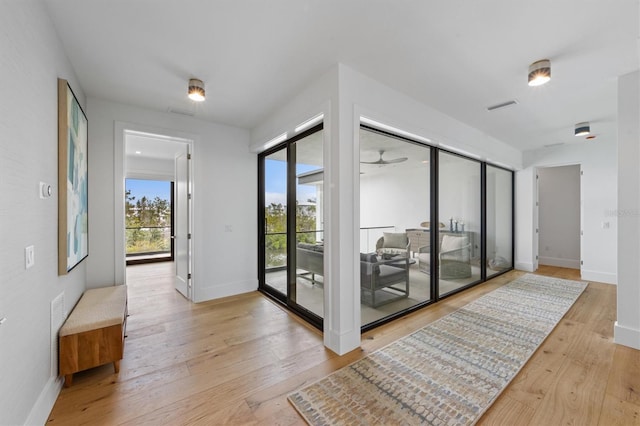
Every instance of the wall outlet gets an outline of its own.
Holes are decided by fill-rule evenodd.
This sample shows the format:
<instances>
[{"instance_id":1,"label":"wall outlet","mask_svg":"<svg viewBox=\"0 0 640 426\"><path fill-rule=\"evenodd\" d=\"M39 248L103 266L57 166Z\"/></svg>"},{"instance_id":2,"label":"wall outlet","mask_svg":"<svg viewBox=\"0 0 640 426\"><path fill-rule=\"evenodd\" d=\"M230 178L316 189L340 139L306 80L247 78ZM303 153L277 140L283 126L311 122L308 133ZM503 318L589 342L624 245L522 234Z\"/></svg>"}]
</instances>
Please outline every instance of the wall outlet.
<instances>
[{"instance_id":1,"label":"wall outlet","mask_svg":"<svg viewBox=\"0 0 640 426\"><path fill-rule=\"evenodd\" d=\"M28 269L34 266L35 262L34 246L32 245L25 248L25 269Z\"/></svg>"}]
</instances>

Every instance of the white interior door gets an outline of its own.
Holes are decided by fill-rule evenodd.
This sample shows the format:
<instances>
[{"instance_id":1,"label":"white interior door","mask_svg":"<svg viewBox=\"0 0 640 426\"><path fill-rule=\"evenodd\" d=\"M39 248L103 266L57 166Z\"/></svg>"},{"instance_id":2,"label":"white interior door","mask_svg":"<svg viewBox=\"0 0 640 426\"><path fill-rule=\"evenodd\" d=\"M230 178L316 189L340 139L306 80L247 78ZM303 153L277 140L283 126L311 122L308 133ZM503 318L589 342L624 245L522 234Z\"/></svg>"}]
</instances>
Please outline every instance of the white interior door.
<instances>
[{"instance_id":1,"label":"white interior door","mask_svg":"<svg viewBox=\"0 0 640 426\"><path fill-rule=\"evenodd\" d=\"M176 175L175 192L175 219L174 234L175 266L176 271L175 280L175 289L188 299L192 301L191 286L191 267L190 256L191 250L190 209L189 166L190 155L187 147L184 153L177 156L175 162Z\"/></svg>"}]
</instances>

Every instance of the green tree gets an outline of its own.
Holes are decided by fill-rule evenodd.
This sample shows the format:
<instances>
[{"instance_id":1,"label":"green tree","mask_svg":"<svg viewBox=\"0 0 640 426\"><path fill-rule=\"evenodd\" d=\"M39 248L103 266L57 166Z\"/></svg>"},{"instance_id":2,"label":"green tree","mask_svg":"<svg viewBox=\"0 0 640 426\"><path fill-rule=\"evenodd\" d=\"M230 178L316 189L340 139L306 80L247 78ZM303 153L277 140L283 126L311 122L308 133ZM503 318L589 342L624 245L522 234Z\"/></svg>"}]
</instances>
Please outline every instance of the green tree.
<instances>
[{"instance_id":1,"label":"green tree","mask_svg":"<svg viewBox=\"0 0 640 426\"><path fill-rule=\"evenodd\" d=\"M125 194L125 220L127 253L134 253L164 251L170 250L170 243L166 228L171 226L171 210L170 201L156 196L152 201L146 195L137 200L131 195L131 191L127 190Z\"/></svg>"},{"instance_id":2,"label":"green tree","mask_svg":"<svg viewBox=\"0 0 640 426\"><path fill-rule=\"evenodd\" d=\"M286 262L287 222L286 205L279 203L271 203L265 207L265 229L266 233L265 240L266 263L268 267L284 266ZM296 236L297 242L310 243L316 243L316 204L300 204L296 201ZM315 203L315 200L309 199L309 203Z\"/></svg>"}]
</instances>

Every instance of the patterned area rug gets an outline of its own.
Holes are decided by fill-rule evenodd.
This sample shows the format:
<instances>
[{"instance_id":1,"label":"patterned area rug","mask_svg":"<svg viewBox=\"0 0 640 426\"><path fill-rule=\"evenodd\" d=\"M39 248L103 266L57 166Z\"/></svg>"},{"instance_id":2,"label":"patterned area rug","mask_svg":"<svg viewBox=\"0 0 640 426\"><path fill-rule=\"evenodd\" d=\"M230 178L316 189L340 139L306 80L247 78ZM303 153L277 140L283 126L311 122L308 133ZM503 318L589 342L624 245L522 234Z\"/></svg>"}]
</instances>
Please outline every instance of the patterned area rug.
<instances>
[{"instance_id":1,"label":"patterned area rug","mask_svg":"<svg viewBox=\"0 0 640 426\"><path fill-rule=\"evenodd\" d=\"M467 425L476 422L520 370L584 290L587 283L527 274L476 300L454 312L342 369L308 386L289 395L288 399L308 423L313 425L394 424Z\"/></svg>"}]
</instances>

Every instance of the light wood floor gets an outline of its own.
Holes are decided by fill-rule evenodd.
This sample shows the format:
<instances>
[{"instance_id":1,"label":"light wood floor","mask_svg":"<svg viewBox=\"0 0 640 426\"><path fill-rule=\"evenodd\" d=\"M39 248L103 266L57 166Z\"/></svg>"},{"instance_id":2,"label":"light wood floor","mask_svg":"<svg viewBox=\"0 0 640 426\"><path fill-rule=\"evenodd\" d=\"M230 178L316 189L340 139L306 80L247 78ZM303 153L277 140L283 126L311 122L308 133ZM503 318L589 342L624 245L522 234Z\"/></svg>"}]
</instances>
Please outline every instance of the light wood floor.
<instances>
[{"instance_id":1,"label":"light wood floor","mask_svg":"<svg viewBox=\"0 0 640 426\"><path fill-rule=\"evenodd\" d=\"M74 425L202 425L235 424L295 425L304 423L286 400L287 394L340 368L454 310L522 274L514 271L399 320L363 334L361 348L339 357L324 347L319 333L256 292L199 304L188 303L172 287L169 263L128 267L129 316L125 353L118 376L109 365L74 375L74 385L62 391L50 415L49 424ZM612 332L616 314L615 286L590 282L587 289L511 384L482 418L479 424L530 425L621 425L640 424L640 352L612 343ZM579 279L578 271L560 268L542 267L538 273L569 279Z\"/></svg>"}]
</instances>

